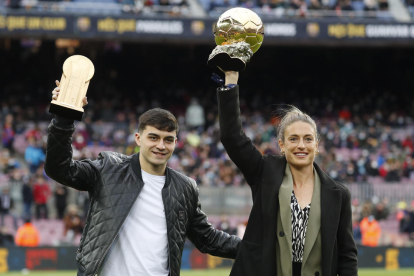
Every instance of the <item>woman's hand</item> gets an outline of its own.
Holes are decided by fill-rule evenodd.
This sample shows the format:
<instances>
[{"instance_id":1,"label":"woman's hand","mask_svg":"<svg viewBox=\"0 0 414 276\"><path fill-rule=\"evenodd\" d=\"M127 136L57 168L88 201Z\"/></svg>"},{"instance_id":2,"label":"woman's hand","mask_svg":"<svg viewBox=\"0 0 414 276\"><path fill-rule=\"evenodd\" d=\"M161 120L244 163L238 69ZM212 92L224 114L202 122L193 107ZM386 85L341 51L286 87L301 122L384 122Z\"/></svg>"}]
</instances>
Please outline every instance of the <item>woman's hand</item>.
<instances>
[{"instance_id":1,"label":"woman's hand","mask_svg":"<svg viewBox=\"0 0 414 276\"><path fill-rule=\"evenodd\" d=\"M233 71L226 71L225 74L225 85L232 84L237 84L239 76L239 72Z\"/></svg>"},{"instance_id":2,"label":"woman's hand","mask_svg":"<svg viewBox=\"0 0 414 276\"><path fill-rule=\"evenodd\" d=\"M239 72L235 71L225 71L218 67L225 75L225 85L232 84L237 84L237 83L239 76Z\"/></svg>"}]
</instances>

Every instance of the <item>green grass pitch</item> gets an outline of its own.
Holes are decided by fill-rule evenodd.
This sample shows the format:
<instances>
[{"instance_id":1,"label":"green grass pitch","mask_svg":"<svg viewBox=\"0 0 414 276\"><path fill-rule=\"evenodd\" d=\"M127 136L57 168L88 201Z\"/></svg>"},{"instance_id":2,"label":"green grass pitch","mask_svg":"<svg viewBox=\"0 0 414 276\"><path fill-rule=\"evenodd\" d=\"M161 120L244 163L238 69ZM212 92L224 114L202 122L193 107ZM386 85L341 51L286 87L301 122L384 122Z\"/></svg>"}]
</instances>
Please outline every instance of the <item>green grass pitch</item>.
<instances>
[{"instance_id":1,"label":"green grass pitch","mask_svg":"<svg viewBox=\"0 0 414 276\"><path fill-rule=\"evenodd\" d=\"M389 271L382 269L359 269L359 276L414 276L414 269L402 269L394 271ZM23 274L20 272L16 272L0 273L0 274L5 275L15 275L44 276L76 276L76 271L31 271L27 274ZM215 270L194 270L190 271L188 270L184 270L181 272L181 276L228 276L230 271L229 269L219 269Z\"/></svg>"}]
</instances>

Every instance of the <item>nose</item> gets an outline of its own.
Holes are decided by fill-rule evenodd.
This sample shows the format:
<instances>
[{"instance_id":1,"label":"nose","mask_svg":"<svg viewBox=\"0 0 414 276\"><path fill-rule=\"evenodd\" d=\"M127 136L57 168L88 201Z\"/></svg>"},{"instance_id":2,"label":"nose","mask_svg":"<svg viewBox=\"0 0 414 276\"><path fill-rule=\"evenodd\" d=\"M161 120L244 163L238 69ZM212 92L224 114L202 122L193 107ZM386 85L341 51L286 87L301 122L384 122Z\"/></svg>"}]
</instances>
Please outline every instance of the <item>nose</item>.
<instances>
[{"instance_id":1,"label":"nose","mask_svg":"<svg viewBox=\"0 0 414 276\"><path fill-rule=\"evenodd\" d=\"M305 140L301 139L300 140L298 147L298 148L303 149L305 148L304 141Z\"/></svg>"},{"instance_id":2,"label":"nose","mask_svg":"<svg viewBox=\"0 0 414 276\"><path fill-rule=\"evenodd\" d=\"M160 141L157 145L156 147L159 149L164 150L162 149L166 149L165 148L164 142L161 138Z\"/></svg>"}]
</instances>

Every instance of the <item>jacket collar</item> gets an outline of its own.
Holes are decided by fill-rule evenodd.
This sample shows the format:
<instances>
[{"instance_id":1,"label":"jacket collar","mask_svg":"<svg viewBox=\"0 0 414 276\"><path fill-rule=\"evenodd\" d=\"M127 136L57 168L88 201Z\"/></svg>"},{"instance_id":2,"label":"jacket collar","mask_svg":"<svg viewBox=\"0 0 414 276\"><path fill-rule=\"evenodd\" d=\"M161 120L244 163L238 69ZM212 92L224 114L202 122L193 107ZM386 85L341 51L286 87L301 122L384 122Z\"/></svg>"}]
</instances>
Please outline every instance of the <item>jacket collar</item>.
<instances>
[{"instance_id":1,"label":"jacket collar","mask_svg":"<svg viewBox=\"0 0 414 276\"><path fill-rule=\"evenodd\" d=\"M135 175L139 180L143 181L142 177L140 161L139 160L139 153L135 153L137 154L133 154L132 157L131 163L132 169ZM171 170L167 165L166 170L166 181L164 187L165 188L169 186L171 178Z\"/></svg>"}]
</instances>

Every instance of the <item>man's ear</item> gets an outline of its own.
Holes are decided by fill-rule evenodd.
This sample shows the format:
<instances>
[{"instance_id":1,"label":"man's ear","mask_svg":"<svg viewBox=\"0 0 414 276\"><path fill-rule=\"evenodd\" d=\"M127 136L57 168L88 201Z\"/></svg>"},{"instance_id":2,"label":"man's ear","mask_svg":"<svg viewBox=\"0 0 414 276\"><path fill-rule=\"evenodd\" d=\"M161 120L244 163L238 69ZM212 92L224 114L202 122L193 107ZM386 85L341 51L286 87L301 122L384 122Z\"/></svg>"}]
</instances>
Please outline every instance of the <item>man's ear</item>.
<instances>
[{"instance_id":1,"label":"man's ear","mask_svg":"<svg viewBox=\"0 0 414 276\"><path fill-rule=\"evenodd\" d=\"M136 133L135 134L135 141L138 146L141 147L141 140L140 142L141 137L139 132L138 132Z\"/></svg>"}]
</instances>

